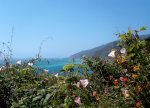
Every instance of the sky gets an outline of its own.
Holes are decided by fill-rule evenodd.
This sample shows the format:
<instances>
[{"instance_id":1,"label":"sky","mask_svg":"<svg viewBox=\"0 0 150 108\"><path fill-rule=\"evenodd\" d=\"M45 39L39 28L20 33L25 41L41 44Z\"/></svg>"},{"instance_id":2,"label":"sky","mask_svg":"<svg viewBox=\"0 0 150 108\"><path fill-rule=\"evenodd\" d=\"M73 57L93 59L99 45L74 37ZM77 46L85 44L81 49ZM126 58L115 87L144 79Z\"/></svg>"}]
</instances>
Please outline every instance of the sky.
<instances>
[{"instance_id":1,"label":"sky","mask_svg":"<svg viewBox=\"0 0 150 108\"><path fill-rule=\"evenodd\" d=\"M61 58L70 56L75 53L102 45L118 39L115 33L122 33L127 31L129 26L133 29L138 29L144 26L150 27L150 20L149 22L150 16L150 0L0 0L0 42L7 42L11 40L12 31L12 27L13 29L12 47L13 51L13 58L28 58L35 57L38 53L41 46L41 51L40 55L44 58ZM148 27L148 30L140 34L150 34L150 29ZM40 44L43 42L42 46Z\"/></svg>"}]
</instances>

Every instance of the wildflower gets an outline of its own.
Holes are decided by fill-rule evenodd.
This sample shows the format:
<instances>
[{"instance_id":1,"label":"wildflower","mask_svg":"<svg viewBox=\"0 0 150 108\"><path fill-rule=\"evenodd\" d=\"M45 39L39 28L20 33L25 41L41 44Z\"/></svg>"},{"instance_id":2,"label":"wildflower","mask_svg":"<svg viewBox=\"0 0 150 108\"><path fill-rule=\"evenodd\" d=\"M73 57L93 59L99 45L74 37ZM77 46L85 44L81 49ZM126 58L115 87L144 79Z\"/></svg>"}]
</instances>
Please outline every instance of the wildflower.
<instances>
[{"instance_id":1,"label":"wildflower","mask_svg":"<svg viewBox=\"0 0 150 108\"><path fill-rule=\"evenodd\" d=\"M120 79L123 83L124 79L123 76L122 78L121 76Z\"/></svg>"},{"instance_id":2,"label":"wildflower","mask_svg":"<svg viewBox=\"0 0 150 108\"><path fill-rule=\"evenodd\" d=\"M96 100L100 100L100 98L98 97L96 97Z\"/></svg>"},{"instance_id":3,"label":"wildflower","mask_svg":"<svg viewBox=\"0 0 150 108\"><path fill-rule=\"evenodd\" d=\"M115 56L115 51L112 51L107 55L114 58Z\"/></svg>"},{"instance_id":4,"label":"wildflower","mask_svg":"<svg viewBox=\"0 0 150 108\"><path fill-rule=\"evenodd\" d=\"M126 87L127 87L127 84L123 85Z\"/></svg>"},{"instance_id":5,"label":"wildflower","mask_svg":"<svg viewBox=\"0 0 150 108\"><path fill-rule=\"evenodd\" d=\"M20 65L21 65L21 60L17 61L17 64Z\"/></svg>"},{"instance_id":6,"label":"wildflower","mask_svg":"<svg viewBox=\"0 0 150 108\"><path fill-rule=\"evenodd\" d=\"M109 94L110 93L110 89L109 88L105 88L104 90L105 94Z\"/></svg>"},{"instance_id":7,"label":"wildflower","mask_svg":"<svg viewBox=\"0 0 150 108\"><path fill-rule=\"evenodd\" d=\"M131 95L128 94L125 94L124 97L127 98Z\"/></svg>"},{"instance_id":8,"label":"wildflower","mask_svg":"<svg viewBox=\"0 0 150 108\"><path fill-rule=\"evenodd\" d=\"M74 97L77 95L73 94L71 95Z\"/></svg>"},{"instance_id":9,"label":"wildflower","mask_svg":"<svg viewBox=\"0 0 150 108\"><path fill-rule=\"evenodd\" d=\"M141 86L137 86L138 90L139 93L142 89L142 87Z\"/></svg>"},{"instance_id":10,"label":"wildflower","mask_svg":"<svg viewBox=\"0 0 150 108\"><path fill-rule=\"evenodd\" d=\"M110 79L114 78L112 77L114 76L109 76Z\"/></svg>"},{"instance_id":11,"label":"wildflower","mask_svg":"<svg viewBox=\"0 0 150 108\"><path fill-rule=\"evenodd\" d=\"M57 79L58 77L58 73L54 75Z\"/></svg>"},{"instance_id":12,"label":"wildflower","mask_svg":"<svg viewBox=\"0 0 150 108\"><path fill-rule=\"evenodd\" d=\"M49 71L50 70L44 69L44 72L46 75Z\"/></svg>"},{"instance_id":13,"label":"wildflower","mask_svg":"<svg viewBox=\"0 0 150 108\"><path fill-rule=\"evenodd\" d=\"M45 78L44 81L45 83L48 82L48 78Z\"/></svg>"},{"instance_id":14,"label":"wildflower","mask_svg":"<svg viewBox=\"0 0 150 108\"><path fill-rule=\"evenodd\" d=\"M78 87L80 86L80 82L76 82L78 83L72 84Z\"/></svg>"},{"instance_id":15,"label":"wildflower","mask_svg":"<svg viewBox=\"0 0 150 108\"><path fill-rule=\"evenodd\" d=\"M126 52L126 49L124 48L123 48L119 51L123 54L127 53Z\"/></svg>"},{"instance_id":16,"label":"wildflower","mask_svg":"<svg viewBox=\"0 0 150 108\"><path fill-rule=\"evenodd\" d=\"M127 77L130 77L132 75L130 74L126 74Z\"/></svg>"},{"instance_id":17,"label":"wildflower","mask_svg":"<svg viewBox=\"0 0 150 108\"><path fill-rule=\"evenodd\" d=\"M139 107L143 104L140 102L139 102L135 105L138 107Z\"/></svg>"},{"instance_id":18,"label":"wildflower","mask_svg":"<svg viewBox=\"0 0 150 108\"><path fill-rule=\"evenodd\" d=\"M120 61L118 57L116 61L118 62L116 63L120 63Z\"/></svg>"},{"instance_id":19,"label":"wildflower","mask_svg":"<svg viewBox=\"0 0 150 108\"><path fill-rule=\"evenodd\" d=\"M7 67L3 66L0 68L0 72L2 70L6 70L6 68Z\"/></svg>"},{"instance_id":20,"label":"wildflower","mask_svg":"<svg viewBox=\"0 0 150 108\"><path fill-rule=\"evenodd\" d=\"M28 66L32 66L34 64L29 62L28 65Z\"/></svg>"},{"instance_id":21,"label":"wildflower","mask_svg":"<svg viewBox=\"0 0 150 108\"><path fill-rule=\"evenodd\" d=\"M127 80L127 78L122 79L124 80L125 83Z\"/></svg>"},{"instance_id":22,"label":"wildflower","mask_svg":"<svg viewBox=\"0 0 150 108\"><path fill-rule=\"evenodd\" d=\"M93 92L93 96L97 96L97 93L95 92Z\"/></svg>"},{"instance_id":23,"label":"wildflower","mask_svg":"<svg viewBox=\"0 0 150 108\"><path fill-rule=\"evenodd\" d=\"M9 68L12 68L12 64L9 64Z\"/></svg>"},{"instance_id":24,"label":"wildflower","mask_svg":"<svg viewBox=\"0 0 150 108\"><path fill-rule=\"evenodd\" d=\"M118 81L114 81L114 84L117 85L119 84Z\"/></svg>"},{"instance_id":25,"label":"wildflower","mask_svg":"<svg viewBox=\"0 0 150 108\"><path fill-rule=\"evenodd\" d=\"M88 79L83 79L81 80L80 81L81 84L84 88L89 84Z\"/></svg>"},{"instance_id":26,"label":"wildflower","mask_svg":"<svg viewBox=\"0 0 150 108\"><path fill-rule=\"evenodd\" d=\"M135 65L133 68L134 73L137 69L137 67Z\"/></svg>"},{"instance_id":27,"label":"wildflower","mask_svg":"<svg viewBox=\"0 0 150 108\"><path fill-rule=\"evenodd\" d=\"M76 97L74 101L75 102L79 104L80 105L81 105L81 101L80 97Z\"/></svg>"},{"instance_id":28,"label":"wildflower","mask_svg":"<svg viewBox=\"0 0 150 108\"><path fill-rule=\"evenodd\" d=\"M123 90L122 93L124 95L128 94L128 90Z\"/></svg>"},{"instance_id":29,"label":"wildflower","mask_svg":"<svg viewBox=\"0 0 150 108\"><path fill-rule=\"evenodd\" d=\"M128 69L123 69L126 74L127 70Z\"/></svg>"},{"instance_id":30,"label":"wildflower","mask_svg":"<svg viewBox=\"0 0 150 108\"><path fill-rule=\"evenodd\" d=\"M126 59L122 58L121 61L122 63L126 61Z\"/></svg>"},{"instance_id":31,"label":"wildflower","mask_svg":"<svg viewBox=\"0 0 150 108\"><path fill-rule=\"evenodd\" d=\"M133 74L132 73L132 77L135 78L139 75Z\"/></svg>"},{"instance_id":32,"label":"wildflower","mask_svg":"<svg viewBox=\"0 0 150 108\"><path fill-rule=\"evenodd\" d=\"M62 83L63 82L59 82L60 86Z\"/></svg>"}]
</instances>

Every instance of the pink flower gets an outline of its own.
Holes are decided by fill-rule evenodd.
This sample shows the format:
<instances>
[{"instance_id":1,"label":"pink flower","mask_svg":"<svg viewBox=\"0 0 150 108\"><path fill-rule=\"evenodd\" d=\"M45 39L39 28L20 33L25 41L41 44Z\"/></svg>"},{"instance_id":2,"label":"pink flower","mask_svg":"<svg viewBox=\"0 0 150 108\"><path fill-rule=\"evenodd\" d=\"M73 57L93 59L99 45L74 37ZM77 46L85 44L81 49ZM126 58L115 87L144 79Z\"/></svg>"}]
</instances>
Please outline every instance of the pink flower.
<instances>
[{"instance_id":1,"label":"pink flower","mask_svg":"<svg viewBox=\"0 0 150 108\"><path fill-rule=\"evenodd\" d=\"M78 83L72 84L78 87L80 86L80 82L76 82Z\"/></svg>"},{"instance_id":2,"label":"pink flower","mask_svg":"<svg viewBox=\"0 0 150 108\"><path fill-rule=\"evenodd\" d=\"M83 79L81 80L80 81L81 84L84 88L89 84L88 79Z\"/></svg>"},{"instance_id":3,"label":"pink flower","mask_svg":"<svg viewBox=\"0 0 150 108\"><path fill-rule=\"evenodd\" d=\"M124 78L124 82L125 82L129 79L126 78Z\"/></svg>"},{"instance_id":4,"label":"pink flower","mask_svg":"<svg viewBox=\"0 0 150 108\"><path fill-rule=\"evenodd\" d=\"M62 84L62 82L59 82L59 84Z\"/></svg>"},{"instance_id":5,"label":"pink flower","mask_svg":"<svg viewBox=\"0 0 150 108\"><path fill-rule=\"evenodd\" d=\"M126 74L127 77L130 77L132 75L130 74Z\"/></svg>"},{"instance_id":6,"label":"pink flower","mask_svg":"<svg viewBox=\"0 0 150 108\"><path fill-rule=\"evenodd\" d=\"M81 105L81 101L80 97L76 97L74 101L75 102L79 104L80 105Z\"/></svg>"},{"instance_id":7,"label":"pink flower","mask_svg":"<svg viewBox=\"0 0 150 108\"><path fill-rule=\"evenodd\" d=\"M123 90L122 93L124 95L128 94L128 90Z\"/></svg>"},{"instance_id":8,"label":"pink flower","mask_svg":"<svg viewBox=\"0 0 150 108\"><path fill-rule=\"evenodd\" d=\"M32 66L34 64L29 62L28 65L28 66Z\"/></svg>"},{"instance_id":9,"label":"pink flower","mask_svg":"<svg viewBox=\"0 0 150 108\"><path fill-rule=\"evenodd\" d=\"M124 48L123 48L119 51L123 54L127 53L126 52L126 49Z\"/></svg>"},{"instance_id":10,"label":"pink flower","mask_svg":"<svg viewBox=\"0 0 150 108\"><path fill-rule=\"evenodd\" d=\"M46 75L49 71L50 70L44 69L44 72Z\"/></svg>"},{"instance_id":11,"label":"pink flower","mask_svg":"<svg viewBox=\"0 0 150 108\"><path fill-rule=\"evenodd\" d=\"M21 60L17 61L17 64L20 65L21 65Z\"/></svg>"},{"instance_id":12,"label":"pink flower","mask_svg":"<svg viewBox=\"0 0 150 108\"><path fill-rule=\"evenodd\" d=\"M48 82L48 78L45 78L44 81L45 83Z\"/></svg>"},{"instance_id":13,"label":"pink flower","mask_svg":"<svg viewBox=\"0 0 150 108\"><path fill-rule=\"evenodd\" d=\"M58 77L58 73L54 75L57 79Z\"/></svg>"},{"instance_id":14,"label":"pink flower","mask_svg":"<svg viewBox=\"0 0 150 108\"><path fill-rule=\"evenodd\" d=\"M115 51L112 51L107 55L114 58L115 56Z\"/></svg>"},{"instance_id":15,"label":"pink flower","mask_svg":"<svg viewBox=\"0 0 150 108\"><path fill-rule=\"evenodd\" d=\"M124 79L123 76L122 78L121 76L120 79L123 83Z\"/></svg>"}]
</instances>

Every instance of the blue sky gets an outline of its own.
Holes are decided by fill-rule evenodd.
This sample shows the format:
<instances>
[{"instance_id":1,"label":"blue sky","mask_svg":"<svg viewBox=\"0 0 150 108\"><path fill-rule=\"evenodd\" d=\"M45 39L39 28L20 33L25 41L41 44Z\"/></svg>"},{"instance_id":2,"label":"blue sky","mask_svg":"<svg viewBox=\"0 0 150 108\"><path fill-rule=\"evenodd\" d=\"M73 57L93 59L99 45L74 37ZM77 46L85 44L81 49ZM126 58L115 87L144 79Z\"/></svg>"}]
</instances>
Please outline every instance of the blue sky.
<instances>
[{"instance_id":1,"label":"blue sky","mask_svg":"<svg viewBox=\"0 0 150 108\"><path fill-rule=\"evenodd\" d=\"M0 0L0 41L5 42L10 41L11 33L13 25L14 27L13 42L12 46L13 52L15 58L20 57L24 58L35 57L38 52L41 42L48 37L51 37L45 41L42 47L41 54L42 57L51 58L55 58L67 57L82 50L90 49L98 46L112 41L117 40L117 36L113 33L119 33L126 32L129 26L134 29L138 29L143 26L147 26L150 27L150 8L149 3L150 5L150 0ZM150 34L150 29L149 29L141 34Z\"/></svg>"}]
</instances>

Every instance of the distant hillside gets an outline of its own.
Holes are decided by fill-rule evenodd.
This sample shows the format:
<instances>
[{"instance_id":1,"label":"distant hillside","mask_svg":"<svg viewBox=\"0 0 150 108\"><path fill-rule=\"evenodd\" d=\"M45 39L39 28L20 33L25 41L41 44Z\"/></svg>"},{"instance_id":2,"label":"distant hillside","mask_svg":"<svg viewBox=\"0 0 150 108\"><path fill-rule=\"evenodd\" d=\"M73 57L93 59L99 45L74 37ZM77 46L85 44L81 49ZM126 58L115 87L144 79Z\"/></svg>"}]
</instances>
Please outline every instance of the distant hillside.
<instances>
[{"instance_id":1,"label":"distant hillside","mask_svg":"<svg viewBox=\"0 0 150 108\"><path fill-rule=\"evenodd\" d=\"M84 55L91 57L92 56L96 56L107 57L109 53L112 49L116 49L120 48L116 45L121 41L117 40L118 41L114 41L104 45L102 45L92 49L82 51L75 54L70 57L74 56L76 58L80 58ZM140 36L142 40L143 39L147 39L149 42L150 44L150 34L146 35L142 35Z\"/></svg>"},{"instance_id":2,"label":"distant hillside","mask_svg":"<svg viewBox=\"0 0 150 108\"><path fill-rule=\"evenodd\" d=\"M147 49L150 53L150 37L149 37L145 39L147 42Z\"/></svg>"}]
</instances>

